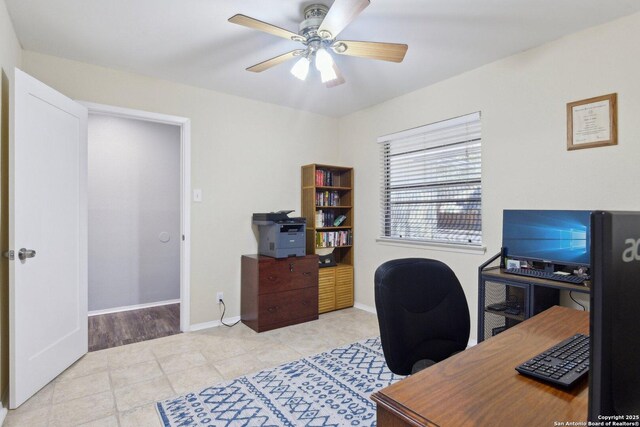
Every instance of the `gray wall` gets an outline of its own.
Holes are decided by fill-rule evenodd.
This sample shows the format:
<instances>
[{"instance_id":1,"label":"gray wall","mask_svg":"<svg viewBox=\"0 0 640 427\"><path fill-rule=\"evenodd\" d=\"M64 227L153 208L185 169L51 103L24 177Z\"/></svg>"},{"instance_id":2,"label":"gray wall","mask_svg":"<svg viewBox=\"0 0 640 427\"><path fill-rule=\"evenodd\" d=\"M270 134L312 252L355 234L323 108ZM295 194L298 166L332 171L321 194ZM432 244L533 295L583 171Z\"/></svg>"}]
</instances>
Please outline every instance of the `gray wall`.
<instances>
[{"instance_id":1,"label":"gray wall","mask_svg":"<svg viewBox=\"0 0 640 427\"><path fill-rule=\"evenodd\" d=\"M178 299L180 295L179 283L180 271L180 130L177 126L91 114L88 127L89 275L89 311Z\"/></svg>"}]
</instances>

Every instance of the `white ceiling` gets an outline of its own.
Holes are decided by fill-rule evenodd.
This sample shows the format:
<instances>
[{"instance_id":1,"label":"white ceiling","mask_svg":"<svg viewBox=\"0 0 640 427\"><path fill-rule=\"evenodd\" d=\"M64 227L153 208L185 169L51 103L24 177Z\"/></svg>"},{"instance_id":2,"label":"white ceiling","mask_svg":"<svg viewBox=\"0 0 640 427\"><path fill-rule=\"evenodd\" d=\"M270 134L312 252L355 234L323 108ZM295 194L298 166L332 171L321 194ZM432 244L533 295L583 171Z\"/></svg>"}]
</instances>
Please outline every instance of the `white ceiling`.
<instances>
[{"instance_id":1,"label":"white ceiling","mask_svg":"<svg viewBox=\"0 0 640 427\"><path fill-rule=\"evenodd\" d=\"M640 11L640 0L372 0L371 5L341 33L339 39L405 43L410 46L405 59L401 64L335 55L347 83L327 90L313 71L304 83L289 74L292 62L283 64L262 73L247 72L244 68L299 47L297 43L229 23L227 19L238 12L296 32L305 6L313 3L334 1L264 0L5 0L23 49L137 73L332 116L341 116L373 105L588 27Z\"/></svg>"}]
</instances>

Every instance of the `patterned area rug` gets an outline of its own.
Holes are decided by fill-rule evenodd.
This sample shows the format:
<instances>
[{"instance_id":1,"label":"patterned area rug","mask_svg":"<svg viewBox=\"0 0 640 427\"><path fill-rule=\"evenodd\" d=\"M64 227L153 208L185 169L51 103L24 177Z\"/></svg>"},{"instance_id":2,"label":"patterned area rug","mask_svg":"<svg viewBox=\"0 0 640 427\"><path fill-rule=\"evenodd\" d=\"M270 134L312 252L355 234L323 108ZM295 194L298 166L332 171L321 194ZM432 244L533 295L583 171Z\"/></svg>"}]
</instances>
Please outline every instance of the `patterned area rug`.
<instances>
[{"instance_id":1,"label":"patterned area rug","mask_svg":"<svg viewBox=\"0 0 640 427\"><path fill-rule=\"evenodd\" d=\"M375 404L368 397L374 392L403 378L390 372L385 362L379 337L361 341L308 357L212 386L203 390L157 403L157 410L165 427L222 426L376 426Z\"/></svg>"}]
</instances>

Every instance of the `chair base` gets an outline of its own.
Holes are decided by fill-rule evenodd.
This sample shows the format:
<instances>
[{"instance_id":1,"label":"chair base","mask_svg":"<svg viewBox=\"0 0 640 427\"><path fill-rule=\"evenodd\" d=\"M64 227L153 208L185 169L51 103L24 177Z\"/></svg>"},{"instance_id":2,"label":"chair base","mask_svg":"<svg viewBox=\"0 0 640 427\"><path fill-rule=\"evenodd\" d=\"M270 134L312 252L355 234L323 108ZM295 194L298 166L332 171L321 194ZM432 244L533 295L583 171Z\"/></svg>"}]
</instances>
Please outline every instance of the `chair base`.
<instances>
[{"instance_id":1,"label":"chair base","mask_svg":"<svg viewBox=\"0 0 640 427\"><path fill-rule=\"evenodd\" d=\"M413 364L411 372L412 375L435 364L436 362L432 360L428 359L422 359Z\"/></svg>"}]
</instances>

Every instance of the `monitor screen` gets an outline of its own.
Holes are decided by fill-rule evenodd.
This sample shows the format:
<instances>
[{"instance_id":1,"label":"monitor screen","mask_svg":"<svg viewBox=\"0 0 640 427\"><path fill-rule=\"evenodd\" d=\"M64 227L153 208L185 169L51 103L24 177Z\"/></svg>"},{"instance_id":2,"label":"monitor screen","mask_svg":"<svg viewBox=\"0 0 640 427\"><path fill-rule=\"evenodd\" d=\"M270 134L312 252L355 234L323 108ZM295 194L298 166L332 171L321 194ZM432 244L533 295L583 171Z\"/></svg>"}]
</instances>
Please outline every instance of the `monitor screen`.
<instances>
[{"instance_id":1,"label":"monitor screen","mask_svg":"<svg viewBox=\"0 0 640 427\"><path fill-rule=\"evenodd\" d=\"M590 266L590 211L554 210L504 210L503 217L503 248L507 257L515 259L576 266Z\"/></svg>"}]
</instances>

